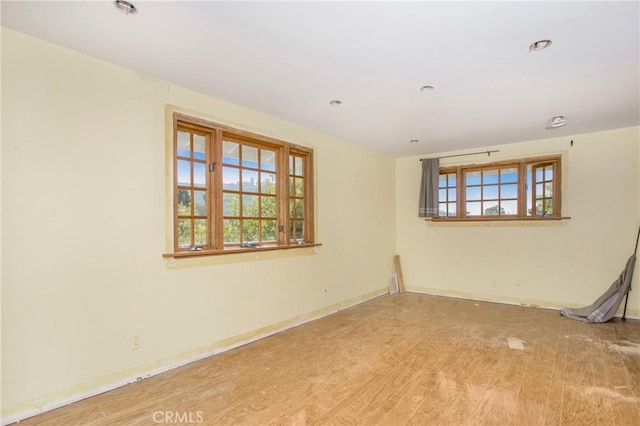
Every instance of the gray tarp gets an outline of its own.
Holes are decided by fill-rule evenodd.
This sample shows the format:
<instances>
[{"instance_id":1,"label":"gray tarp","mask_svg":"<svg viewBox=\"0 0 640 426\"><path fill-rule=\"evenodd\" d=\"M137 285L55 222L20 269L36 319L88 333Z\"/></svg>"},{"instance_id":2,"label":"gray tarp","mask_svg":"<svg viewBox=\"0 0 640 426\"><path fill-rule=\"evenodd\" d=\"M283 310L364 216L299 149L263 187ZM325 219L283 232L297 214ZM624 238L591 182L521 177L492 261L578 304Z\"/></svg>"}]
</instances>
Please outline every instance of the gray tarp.
<instances>
[{"instance_id":1,"label":"gray tarp","mask_svg":"<svg viewBox=\"0 0 640 426\"><path fill-rule=\"evenodd\" d=\"M628 260L625 269L607 291L591 305L580 309L573 309L565 308L561 310L560 314L573 319L588 322L595 322L600 323L608 321L614 317L623 299L630 289L635 264L636 256L634 253Z\"/></svg>"}]
</instances>

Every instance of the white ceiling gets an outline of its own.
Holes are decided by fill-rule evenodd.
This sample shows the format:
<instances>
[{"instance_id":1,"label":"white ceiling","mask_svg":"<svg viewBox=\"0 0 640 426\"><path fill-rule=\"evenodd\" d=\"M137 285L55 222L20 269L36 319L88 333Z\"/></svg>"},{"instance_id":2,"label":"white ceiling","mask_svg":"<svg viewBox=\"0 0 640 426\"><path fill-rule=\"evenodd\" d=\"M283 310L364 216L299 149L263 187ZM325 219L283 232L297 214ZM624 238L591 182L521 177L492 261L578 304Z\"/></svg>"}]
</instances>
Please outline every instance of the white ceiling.
<instances>
[{"instance_id":1,"label":"white ceiling","mask_svg":"<svg viewBox=\"0 0 640 426\"><path fill-rule=\"evenodd\" d=\"M158 78L396 156L415 155L554 137L638 125L640 121L640 2L217 2L158 2L133 0L139 13L125 17L111 1L89 2L2 2L2 25ZM563 114L569 123L563 128L545 130L549 118ZM528 46L539 39L550 39L554 42L547 50L528 52ZM434 85L434 91L420 92L423 85ZM338 107L328 105L333 98L344 102Z\"/></svg>"}]
</instances>

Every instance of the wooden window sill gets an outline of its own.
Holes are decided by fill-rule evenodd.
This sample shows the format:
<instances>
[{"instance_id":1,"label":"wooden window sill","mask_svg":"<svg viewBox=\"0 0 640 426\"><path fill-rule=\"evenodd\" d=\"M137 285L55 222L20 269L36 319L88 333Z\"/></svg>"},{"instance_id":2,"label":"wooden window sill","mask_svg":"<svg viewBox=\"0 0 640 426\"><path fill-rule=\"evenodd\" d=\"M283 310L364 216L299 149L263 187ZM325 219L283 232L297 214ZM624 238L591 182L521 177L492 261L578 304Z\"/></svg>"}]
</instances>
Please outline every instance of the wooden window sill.
<instances>
[{"instance_id":1,"label":"wooden window sill","mask_svg":"<svg viewBox=\"0 0 640 426\"><path fill-rule=\"evenodd\" d=\"M227 248L223 250L203 250L168 253L162 254L163 258L185 258L189 257L212 256L224 255L228 254L249 253L282 250L298 249L302 248L317 247L322 246L322 243L307 243L303 244L285 246L271 245L266 245L258 247L237 247Z\"/></svg>"},{"instance_id":2,"label":"wooden window sill","mask_svg":"<svg viewBox=\"0 0 640 426\"><path fill-rule=\"evenodd\" d=\"M447 222L506 222L513 221L531 222L542 221L540 222L549 221L557 221L568 220L572 217L510 217L490 218L486 217L453 218L425 218L425 221L442 223Z\"/></svg>"}]
</instances>

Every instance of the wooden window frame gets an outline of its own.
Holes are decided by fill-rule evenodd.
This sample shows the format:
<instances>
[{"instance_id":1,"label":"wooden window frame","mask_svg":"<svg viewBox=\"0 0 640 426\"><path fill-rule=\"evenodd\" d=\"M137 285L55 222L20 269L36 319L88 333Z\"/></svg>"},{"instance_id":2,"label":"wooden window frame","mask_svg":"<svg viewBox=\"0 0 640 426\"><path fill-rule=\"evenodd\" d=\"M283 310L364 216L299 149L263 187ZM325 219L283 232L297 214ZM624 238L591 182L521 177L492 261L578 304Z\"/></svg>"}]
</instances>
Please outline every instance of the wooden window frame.
<instances>
[{"instance_id":1,"label":"wooden window frame","mask_svg":"<svg viewBox=\"0 0 640 426\"><path fill-rule=\"evenodd\" d=\"M173 113L173 137L171 154L173 198L171 204L173 211L173 252L164 255L164 257L180 257L210 255L307 247L320 245L315 242L314 199L314 170L313 149L242 130L177 113ZM275 174L275 196L276 210L275 241L262 242L256 246L243 245L242 237L239 242L225 242L223 228L224 212L223 193L238 193L241 200L244 195L255 195L250 190L245 192L240 179L238 191L223 188L223 167L236 168L229 164L223 164L223 141L238 143L240 151L244 145L275 153L275 172L266 172ZM205 244L194 244L194 221L191 226L191 239L188 247L180 244L179 219L189 219L178 211L179 203L178 191L189 189L178 182L178 161L186 159L178 154L178 129L190 132L206 135L205 165L206 216L192 216L198 219L207 219L207 239ZM303 201L303 239L297 238L290 231L290 175L289 171L290 155L302 160L304 175L302 194L295 198ZM261 229L263 221L271 220L271 216L262 218L262 212L258 206L258 218L243 216L242 209L238 214L245 220L259 220ZM253 170L253 166L246 166L241 163L236 166L240 170ZM191 166L191 177L190 190L193 195L193 166ZM191 213L195 214L195 201L191 195ZM271 195L261 193L257 188L258 199ZM193 152L191 161L203 162L193 159ZM258 230L260 240L262 236Z\"/></svg>"},{"instance_id":2,"label":"wooden window frame","mask_svg":"<svg viewBox=\"0 0 640 426\"><path fill-rule=\"evenodd\" d=\"M437 216L431 220L438 221L501 221L524 220L552 220L569 219L561 215L562 209L561 179L562 170L561 155L540 157L501 161L489 163L452 166L445 166L440 168L439 175L456 174L456 216ZM497 215L468 215L466 207L467 184L465 180L465 173L473 171L499 170L508 168L516 168L517 174L517 213L508 215L500 213L500 206ZM530 205L535 209L536 196L535 185L535 169L549 165L553 166L552 195L545 199L551 199L553 204L553 213L542 215L529 214L526 209ZM531 168L532 189L530 198L528 198L527 179L527 168ZM513 200L513 198L505 197L504 200ZM486 200L481 197L482 201Z\"/></svg>"}]
</instances>

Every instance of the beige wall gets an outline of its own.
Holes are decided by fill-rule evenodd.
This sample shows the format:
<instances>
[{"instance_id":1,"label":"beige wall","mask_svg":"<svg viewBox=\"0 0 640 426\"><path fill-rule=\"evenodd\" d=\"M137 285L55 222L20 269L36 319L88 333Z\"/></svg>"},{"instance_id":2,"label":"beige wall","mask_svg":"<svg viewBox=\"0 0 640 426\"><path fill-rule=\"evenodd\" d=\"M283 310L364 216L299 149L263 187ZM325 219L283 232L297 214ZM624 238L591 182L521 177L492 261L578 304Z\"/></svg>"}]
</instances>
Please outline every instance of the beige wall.
<instances>
[{"instance_id":1,"label":"beige wall","mask_svg":"<svg viewBox=\"0 0 640 426\"><path fill-rule=\"evenodd\" d=\"M2 37L2 316L3 421L10 420L180 363L370 298L385 291L393 266L395 231L394 187L395 159L299 126L190 91L3 28ZM256 255L233 255L175 261L162 259L169 230L165 148L165 109L168 104L216 121L314 148L316 153L317 239L323 244L316 252L308 248ZM141 348L132 351L133 337L139 335Z\"/></svg>"},{"instance_id":2,"label":"beige wall","mask_svg":"<svg viewBox=\"0 0 640 426\"><path fill-rule=\"evenodd\" d=\"M421 171L418 157L397 159L396 178L396 213L397 251L402 258L406 286L410 290L422 292L513 303L536 304L549 307L584 306L592 303L618 276L632 252L640 222L639 193L639 129L635 127L545 140L525 142L486 148L501 150L489 158L483 155L443 159L442 164L474 163L559 153L563 156L563 215L572 218L563 222L527 223L520 222L498 223L430 223L417 217L417 201ZM636 317L640 317L639 276L637 268L629 301L629 312Z\"/></svg>"}]
</instances>

